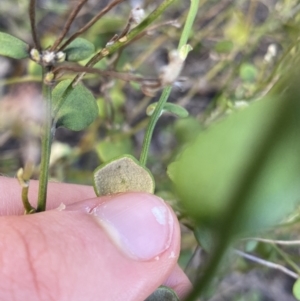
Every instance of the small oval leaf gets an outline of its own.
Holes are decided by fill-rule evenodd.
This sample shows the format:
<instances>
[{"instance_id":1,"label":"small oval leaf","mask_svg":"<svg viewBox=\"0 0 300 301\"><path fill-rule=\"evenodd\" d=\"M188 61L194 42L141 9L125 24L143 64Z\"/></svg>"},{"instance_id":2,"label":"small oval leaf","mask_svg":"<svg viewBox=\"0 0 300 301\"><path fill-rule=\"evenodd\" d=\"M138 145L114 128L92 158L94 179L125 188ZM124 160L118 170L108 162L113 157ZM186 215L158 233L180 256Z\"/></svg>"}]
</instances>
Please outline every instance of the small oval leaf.
<instances>
[{"instance_id":1,"label":"small oval leaf","mask_svg":"<svg viewBox=\"0 0 300 301\"><path fill-rule=\"evenodd\" d=\"M95 100L93 95L87 88L80 84L77 84L67 96L60 108L58 110L56 116L54 116L57 126L57 127L62 126L74 131L78 131L83 129L90 125L94 121L98 115L98 107ZM70 84L72 80L63 80L55 87L52 93L53 103L53 108L55 113L57 105L58 105L63 94Z\"/></svg>"},{"instance_id":2,"label":"small oval leaf","mask_svg":"<svg viewBox=\"0 0 300 301\"><path fill-rule=\"evenodd\" d=\"M101 196L114 194L122 192L142 192L153 193L155 186L153 178L149 170L146 168L140 165L138 161L133 157L129 155L125 155L114 160L99 166L94 173L94 188L97 196Z\"/></svg>"},{"instance_id":3,"label":"small oval leaf","mask_svg":"<svg viewBox=\"0 0 300 301\"><path fill-rule=\"evenodd\" d=\"M164 106L162 113L166 112L171 113L178 117L183 118L189 117L188 116L189 114L187 110L184 108L176 104L170 103L167 102ZM146 114L151 117L157 105L157 102L156 102L149 105L146 110Z\"/></svg>"},{"instance_id":4,"label":"small oval leaf","mask_svg":"<svg viewBox=\"0 0 300 301\"><path fill-rule=\"evenodd\" d=\"M93 44L87 40L82 38L77 38L68 45L64 50L64 51L66 55L66 61L71 61L75 62L80 61L86 59L92 55L95 51L95 48Z\"/></svg>"},{"instance_id":5,"label":"small oval leaf","mask_svg":"<svg viewBox=\"0 0 300 301\"><path fill-rule=\"evenodd\" d=\"M5 56L16 59L21 59L29 57L29 48L28 44L17 38L8 34L1 32L0 33L0 55Z\"/></svg>"},{"instance_id":6,"label":"small oval leaf","mask_svg":"<svg viewBox=\"0 0 300 301\"><path fill-rule=\"evenodd\" d=\"M179 299L175 291L168 287L164 286L161 286L147 298L146 297L145 301L179 301Z\"/></svg>"}]
</instances>

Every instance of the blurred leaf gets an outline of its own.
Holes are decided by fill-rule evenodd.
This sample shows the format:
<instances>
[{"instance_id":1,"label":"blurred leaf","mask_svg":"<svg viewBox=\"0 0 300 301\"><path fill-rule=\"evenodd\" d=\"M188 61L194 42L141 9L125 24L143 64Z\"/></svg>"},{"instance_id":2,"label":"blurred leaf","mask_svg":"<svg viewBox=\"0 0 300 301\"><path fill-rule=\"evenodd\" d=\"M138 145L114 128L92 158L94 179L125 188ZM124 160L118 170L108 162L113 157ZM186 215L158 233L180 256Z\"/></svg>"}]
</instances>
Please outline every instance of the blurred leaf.
<instances>
[{"instance_id":1,"label":"blurred leaf","mask_svg":"<svg viewBox=\"0 0 300 301\"><path fill-rule=\"evenodd\" d=\"M102 162L106 162L116 157L118 157L125 153L130 154L133 152L132 143L130 137L126 136L127 137L114 137L110 138L110 137L98 143L96 147L96 150L99 157Z\"/></svg>"},{"instance_id":2,"label":"blurred leaf","mask_svg":"<svg viewBox=\"0 0 300 301\"><path fill-rule=\"evenodd\" d=\"M196 118L191 116L191 117L176 120L175 123L175 135L180 144L182 145L188 142L189 142L197 136L203 129L203 128L199 122Z\"/></svg>"},{"instance_id":3,"label":"blurred leaf","mask_svg":"<svg viewBox=\"0 0 300 301\"><path fill-rule=\"evenodd\" d=\"M246 22L246 18L243 13L239 11L235 11L231 17L231 22L226 25L224 33L226 39L232 41L233 45L240 47L243 47L248 42L249 38L249 27L248 27Z\"/></svg>"},{"instance_id":4,"label":"blurred leaf","mask_svg":"<svg viewBox=\"0 0 300 301\"><path fill-rule=\"evenodd\" d=\"M293 286L293 293L294 297L298 300L300 300L300 279L297 279Z\"/></svg>"},{"instance_id":5,"label":"blurred leaf","mask_svg":"<svg viewBox=\"0 0 300 301\"><path fill-rule=\"evenodd\" d=\"M297 97L300 93L296 83L284 99L277 98L265 99L255 103L243 110L235 113L204 131L196 139L181 155L178 160L168 166L168 173L173 181L185 207L192 216L200 222L218 223L225 214L231 214L235 222L235 230L237 234L246 231L252 232L272 225L279 221L288 213L292 211L300 199L300 142L298 138L300 134L299 118L300 110ZM243 195L239 202L238 209L232 207L232 199L237 192ZM245 179L249 179L249 183L243 183ZM229 212L231 209L234 213Z\"/></svg>"},{"instance_id":6,"label":"blurred leaf","mask_svg":"<svg viewBox=\"0 0 300 301\"><path fill-rule=\"evenodd\" d=\"M41 65L38 64L32 60L28 60L28 64L27 69L29 74L33 76L42 76L42 69Z\"/></svg>"},{"instance_id":7,"label":"blurred leaf","mask_svg":"<svg viewBox=\"0 0 300 301\"><path fill-rule=\"evenodd\" d=\"M0 33L0 55L5 56L16 59L21 59L29 57L29 48L28 44L17 38L8 34L1 32Z\"/></svg>"},{"instance_id":8,"label":"blurred leaf","mask_svg":"<svg viewBox=\"0 0 300 301\"><path fill-rule=\"evenodd\" d=\"M211 252L213 245L213 239L214 235L213 233L209 228L202 225L195 228L194 233L196 239L201 248L203 248L208 254Z\"/></svg>"},{"instance_id":9,"label":"blurred leaf","mask_svg":"<svg viewBox=\"0 0 300 301\"><path fill-rule=\"evenodd\" d=\"M61 126L65 127L74 131L78 131L83 129L90 125L98 116L98 109L97 104L92 94L87 88L80 84L77 84L68 95L64 100L62 105L59 109L55 118L57 122L57 127ZM54 88L52 93L53 99L53 108L55 112L55 110L58 103L71 82L71 80L63 80Z\"/></svg>"},{"instance_id":10,"label":"blurred leaf","mask_svg":"<svg viewBox=\"0 0 300 301\"><path fill-rule=\"evenodd\" d=\"M240 67L239 74L242 80L246 82L253 82L256 78L258 72L256 67L252 64L247 63L243 63Z\"/></svg>"},{"instance_id":11,"label":"blurred leaf","mask_svg":"<svg viewBox=\"0 0 300 301\"><path fill-rule=\"evenodd\" d=\"M119 109L124 106L126 100L126 96L125 95L122 91L118 85L115 85L114 90L113 88L110 92L110 96L115 109Z\"/></svg>"},{"instance_id":12,"label":"blurred leaf","mask_svg":"<svg viewBox=\"0 0 300 301\"><path fill-rule=\"evenodd\" d=\"M75 62L80 61L86 59L92 55L95 51L95 48L93 44L87 40L82 38L77 38L68 45L64 50L66 54L66 60Z\"/></svg>"},{"instance_id":13,"label":"blurred leaf","mask_svg":"<svg viewBox=\"0 0 300 301\"><path fill-rule=\"evenodd\" d=\"M232 41L224 40L219 42L215 45L215 47L214 48L216 52L221 53L230 53L234 46L233 42Z\"/></svg>"},{"instance_id":14,"label":"blurred leaf","mask_svg":"<svg viewBox=\"0 0 300 301\"><path fill-rule=\"evenodd\" d=\"M131 191L136 192L141 192L154 193L154 189L155 185L153 177L149 170L143 166L133 157L129 155L122 155L124 156L115 159L109 162L99 166L94 173L94 188L97 195L98 196L108 195L118 193Z\"/></svg>"}]
</instances>

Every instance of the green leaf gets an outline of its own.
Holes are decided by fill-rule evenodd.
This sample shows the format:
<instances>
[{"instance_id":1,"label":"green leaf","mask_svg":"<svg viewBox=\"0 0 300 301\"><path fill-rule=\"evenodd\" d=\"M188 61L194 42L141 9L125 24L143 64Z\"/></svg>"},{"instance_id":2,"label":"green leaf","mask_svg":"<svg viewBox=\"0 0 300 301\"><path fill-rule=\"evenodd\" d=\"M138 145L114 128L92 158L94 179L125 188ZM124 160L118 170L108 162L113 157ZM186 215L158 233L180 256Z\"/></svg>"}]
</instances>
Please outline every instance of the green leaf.
<instances>
[{"instance_id":1,"label":"green leaf","mask_svg":"<svg viewBox=\"0 0 300 301\"><path fill-rule=\"evenodd\" d=\"M187 110L181 106L176 104L170 103L167 102L164 106L162 113L166 112L171 113L178 117L183 118L189 117L188 116L189 114ZM146 114L150 117L153 113L158 103L156 102L149 105L146 110Z\"/></svg>"},{"instance_id":2,"label":"green leaf","mask_svg":"<svg viewBox=\"0 0 300 301\"><path fill-rule=\"evenodd\" d=\"M66 60L75 62L80 61L86 59L92 55L95 51L95 49L94 45L90 42L82 38L77 38L68 45L64 50L66 54Z\"/></svg>"},{"instance_id":3,"label":"green leaf","mask_svg":"<svg viewBox=\"0 0 300 301\"><path fill-rule=\"evenodd\" d=\"M30 74L32 76L42 76L42 66L38 64L32 60L28 60L28 63L27 68L28 74Z\"/></svg>"},{"instance_id":4,"label":"green leaf","mask_svg":"<svg viewBox=\"0 0 300 301\"><path fill-rule=\"evenodd\" d=\"M57 127L61 126L65 127L74 131L78 131L83 129L90 125L94 121L98 115L98 107L93 95L87 88L80 84L76 85L67 95L59 109L58 106L63 95L66 90L69 86L72 80L63 80L55 87L52 93L53 102L53 106L54 112L57 111L57 113L54 117L56 121Z\"/></svg>"},{"instance_id":5,"label":"green leaf","mask_svg":"<svg viewBox=\"0 0 300 301\"><path fill-rule=\"evenodd\" d=\"M191 141L196 138L199 133L205 129L195 117L187 117L189 118L179 119L175 120L174 129L176 138L179 142L181 146L182 145Z\"/></svg>"},{"instance_id":6,"label":"green leaf","mask_svg":"<svg viewBox=\"0 0 300 301\"><path fill-rule=\"evenodd\" d=\"M29 57L29 48L28 44L17 38L8 34L1 32L0 33L0 55L5 56L16 59L21 59Z\"/></svg>"},{"instance_id":7,"label":"green leaf","mask_svg":"<svg viewBox=\"0 0 300 301\"><path fill-rule=\"evenodd\" d=\"M299 122L300 106L297 96L300 92L296 82L283 99L279 98L264 99L254 103L244 110L234 113L201 133L183 152L177 161L168 166L168 173L175 185L184 207L200 223L212 223L216 225L228 214L234 221L236 233L252 232L266 228L278 222L294 209L299 202L300 188L300 126ZM242 197L233 206L232 200L238 194ZM299 77L295 75L295 79Z\"/></svg>"},{"instance_id":8,"label":"green leaf","mask_svg":"<svg viewBox=\"0 0 300 301\"><path fill-rule=\"evenodd\" d=\"M231 52L234 47L234 45L232 41L226 40L222 40L224 41L217 42L215 46L214 47L214 48L217 53L221 53L222 55L222 53L226 54Z\"/></svg>"},{"instance_id":9,"label":"green leaf","mask_svg":"<svg viewBox=\"0 0 300 301\"><path fill-rule=\"evenodd\" d=\"M125 153L129 154L132 153L132 143L130 137L126 136L127 137L111 137L113 138L108 137L108 138L99 142L96 146L96 150L98 155L102 162L106 162L120 156Z\"/></svg>"},{"instance_id":10,"label":"green leaf","mask_svg":"<svg viewBox=\"0 0 300 301\"><path fill-rule=\"evenodd\" d=\"M293 293L294 297L298 300L300 300L300 279L297 279L293 286Z\"/></svg>"},{"instance_id":11,"label":"green leaf","mask_svg":"<svg viewBox=\"0 0 300 301\"><path fill-rule=\"evenodd\" d=\"M129 155L124 155L100 166L95 170L94 175L94 188L97 196L101 196L114 194L118 193L131 191L153 193L155 185L152 175L148 169L140 165L140 163L133 157Z\"/></svg>"},{"instance_id":12,"label":"green leaf","mask_svg":"<svg viewBox=\"0 0 300 301\"><path fill-rule=\"evenodd\" d=\"M253 82L257 76L258 71L257 71L256 67L252 64L247 63L243 63L240 68L239 74L242 80L248 82Z\"/></svg>"},{"instance_id":13,"label":"green leaf","mask_svg":"<svg viewBox=\"0 0 300 301\"><path fill-rule=\"evenodd\" d=\"M146 297L145 301L179 301L179 299L177 295L174 290L168 287L165 286L161 286L147 298Z\"/></svg>"}]
</instances>

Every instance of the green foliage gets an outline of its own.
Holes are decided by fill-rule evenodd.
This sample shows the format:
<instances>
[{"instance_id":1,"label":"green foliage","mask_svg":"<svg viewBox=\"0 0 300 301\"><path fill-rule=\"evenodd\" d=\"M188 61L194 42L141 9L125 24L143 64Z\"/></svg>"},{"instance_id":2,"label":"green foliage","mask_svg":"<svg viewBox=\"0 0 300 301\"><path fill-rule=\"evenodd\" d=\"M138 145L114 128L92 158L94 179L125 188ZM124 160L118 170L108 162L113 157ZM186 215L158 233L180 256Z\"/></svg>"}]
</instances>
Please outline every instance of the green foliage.
<instances>
[{"instance_id":1,"label":"green foliage","mask_svg":"<svg viewBox=\"0 0 300 301\"><path fill-rule=\"evenodd\" d=\"M102 162L106 162L111 160L124 154L125 153L130 154L133 152L132 143L130 137L126 136L120 136L118 137L109 137L106 139L99 142L96 146L96 150L98 155Z\"/></svg>"},{"instance_id":2,"label":"green foliage","mask_svg":"<svg viewBox=\"0 0 300 301\"><path fill-rule=\"evenodd\" d=\"M21 59L29 57L29 47L26 43L19 39L6 33L0 32L0 55L5 56L16 59Z\"/></svg>"},{"instance_id":3,"label":"green foliage","mask_svg":"<svg viewBox=\"0 0 300 301\"><path fill-rule=\"evenodd\" d=\"M97 195L98 196L108 195L117 193L133 191L137 192L141 192L154 193L155 183L152 175L148 169L144 167L133 157L129 155L124 155L100 166L95 170L94 175L94 188Z\"/></svg>"},{"instance_id":4,"label":"green foliage","mask_svg":"<svg viewBox=\"0 0 300 301\"><path fill-rule=\"evenodd\" d=\"M200 222L207 222L218 224L226 214L235 214L231 217L236 220L234 229L236 233L257 231L277 223L299 203L300 187L299 183L300 169L300 144L299 137L300 127L296 117L300 110L297 99L294 95L300 95L295 85L292 90L284 99L280 98L264 99L239 112L233 114L202 132L197 138L181 155L178 160L168 167L168 173L175 185L183 204L190 214ZM243 191L238 213L232 206L231 201L238 191ZM242 182L248 177L249 183Z\"/></svg>"},{"instance_id":5,"label":"green foliage","mask_svg":"<svg viewBox=\"0 0 300 301\"><path fill-rule=\"evenodd\" d=\"M230 53L234 47L234 45L232 41L226 40L222 40L224 41L221 41L217 43L216 44L214 48L217 53Z\"/></svg>"},{"instance_id":6,"label":"green foliage","mask_svg":"<svg viewBox=\"0 0 300 301\"><path fill-rule=\"evenodd\" d=\"M68 45L64 50L66 54L66 60L68 61L75 62L84 60L88 58L95 52L95 48L93 44L87 40L82 38L77 38Z\"/></svg>"},{"instance_id":7,"label":"green foliage","mask_svg":"<svg viewBox=\"0 0 300 301\"><path fill-rule=\"evenodd\" d=\"M66 96L66 98L64 94L66 90L70 86L71 80L63 80L55 87L52 93L53 101L53 108L54 112L58 111L54 117L56 121L56 127L62 126L74 131L78 131L83 129L90 125L98 116L98 108L95 100L93 95L87 88L80 84L76 85ZM58 108L59 103L64 96L62 105Z\"/></svg>"},{"instance_id":8,"label":"green foliage","mask_svg":"<svg viewBox=\"0 0 300 301\"><path fill-rule=\"evenodd\" d=\"M166 112L171 113L180 118L184 118L188 117L189 114L187 110L181 106L177 105L178 104L169 103L167 102L164 106L162 112L162 113ZM146 111L147 115L150 116L152 115L158 103L156 102L148 106L148 107Z\"/></svg>"},{"instance_id":9,"label":"green foliage","mask_svg":"<svg viewBox=\"0 0 300 301\"><path fill-rule=\"evenodd\" d=\"M300 300L300 279L296 279L298 280L294 283L293 288L293 293L294 297L298 300Z\"/></svg>"},{"instance_id":10,"label":"green foliage","mask_svg":"<svg viewBox=\"0 0 300 301\"><path fill-rule=\"evenodd\" d=\"M252 82L256 79L257 75L257 68L252 64L247 63L243 63L240 68L240 76L242 80L248 82Z\"/></svg>"}]
</instances>

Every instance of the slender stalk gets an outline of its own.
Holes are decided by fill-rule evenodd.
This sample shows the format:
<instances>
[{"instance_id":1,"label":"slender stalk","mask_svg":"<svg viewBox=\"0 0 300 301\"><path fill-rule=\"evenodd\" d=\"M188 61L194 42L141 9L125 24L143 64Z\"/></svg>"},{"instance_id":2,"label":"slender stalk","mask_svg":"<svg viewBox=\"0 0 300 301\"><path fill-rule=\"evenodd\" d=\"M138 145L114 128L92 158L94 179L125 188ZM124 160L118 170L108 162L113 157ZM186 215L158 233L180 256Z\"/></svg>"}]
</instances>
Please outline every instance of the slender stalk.
<instances>
[{"instance_id":1,"label":"slender stalk","mask_svg":"<svg viewBox=\"0 0 300 301\"><path fill-rule=\"evenodd\" d=\"M155 109L147 127L143 142L140 159L140 162L142 166L146 166L148 155L150 145L154 129L155 126L160 116L164 106L168 99L171 92L172 88L173 87L169 86L164 89L162 94Z\"/></svg>"},{"instance_id":2,"label":"slender stalk","mask_svg":"<svg viewBox=\"0 0 300 301\"><path fill-rule=\"evenodd\" d=\"M17 173L17 178L22 189L22 193L21 194L22 198L23 206L25 210L25 214L30 214L36 212L35 208L30 204L28 196L29 189L29 185L30 179L32 173L31 170L28 172L29 167L28 163L25 167L25 172L23 168L20 168Z\"/></svg>"},{"instance_id":3,"label":"slender stalk","mask_svg":"<svg viewBox=\"0 0 300 301\"><path fill-rule=\"evenodd\" d=\"M295 279L298 279L298 274L292 271L281 265L259 258L250 254L248 254L239 250L234 250L234 254L235 253L240 256L249 260L265 266L269 268L275 269L279 270Z\"/></svg>"},{"instance_id":4,"label":"slender stalk","mask_svg":"<svg viewBox=\"0 0 300 301\"><path fill-rule=\"evenodd\" d=\"M74 20L81 9L88 0L81 0L81 2L74 8L69 16L68 20L67 20L63 29L60 36L58 37L52 46L50 50L53 51L57 48L67 34Z\"/></svg>"},{"instance_id":5,"label":"slender stalk","mask_svg":"<svg viewBox=\"0 0 300 301\"><path fill-rule=\"evenodd\" d=\"M41 49L41 48L37 33L36 26L36 14L35 10L36 4L36 0L30 0L29 9L29 16L31 28L32 36L34 44L34 46L39 52Z\"/></svg>"},{"instance_id":6,"label":"slender stalk","mask_svg":"<svg viewBox=\"0 0 300 301\"><path fill-rule=\"evenodd\" d=\"M286 263L290 265L294 270L295 271L297 272L299 278L300 273L300 269L295 262L291 259L289 255L274 244L272 246L280 256L284 259Z\"/></svg>"},{"instance_id":7,"label":"slender stalk","mask_svg":"<svg viewBox=\"0 0 300 301\"><path fill-rule=\"evenodd\" d=\"M252 240L265 243L281 245L290 246L300 245L300 240L278 240L268 239L252 237L250 237L243 240Z\"/></svg>"},{"instance_id":8,"label":"slender stalk","mask_svg":"<svg viewBox=\"0 0 300 301\"><path fill-rule=\"evenodd\" d=\"M99 61L104 57L115 52L120 48L125 46L126 45L144 30L156 20L175 0L165 0L137 26L133 29L126 35L126 39L124 39L121 41L119 40L103 49L90 60L87 64L87 66L91 66L95 64Z\"/></svg>"},{"instance_id":9,"label":"slender stalk","mask_svg":"<svg viewBox=\"0 0 300 301\"><path fill-rule=\"evenodd\" d=\"M191 0L191 4L190 7L185 24L183 29L179 43L178 48L179 49L187 43L192 30L193 24L196 17L198 11L199 5L200 0Z\"/></svg>"},{"instance_id":10,"label":"slender stalk","mask_svg":"<svg viewBox=\"0 0 300 301\"><path fill-rule=\"evenodd\" d=\"M115 0L104 8L93 18L88 23L75 33L60 47L58 51L61 51L75 39L80 35L87 30L92 26L104 15L114 7L120 3L124 1L125 0Z\"/></svg>"},{"instance_id":11,"label":"slender stalk","mask_svg":"<svg viewBox=\"0 0 300 301\"><path fill-rule=\"evenodd\" d=\"M141 165L146 166L149 149L154 129L154 128L169 97L173 86L169 86L164 89L147 127L145 135L141 152L140 161ZM183 30L181 36L178 47L179 51L187 42L197 13L199 5L199 0L191 0L191 4Z\"/></svg>"},{"instance_id":12,"label":"slender stalk","mask_svg":"<svg viewBox=\"0 0 300 301\"><path fill-rule=\"evenodd\" d=\"M41 156L40 173L39 184L38 199L37 212L45 211L46 207L46 202L48 181L49 169L49 164L51 151L52 135L53 137L52 130L52 100L51 87L46 85L43 82L43 95L45 103L45 121L43 127L41 150ZM44 75L46 74L46 70L44 70Z\"/></svg>"}]
</instances>

